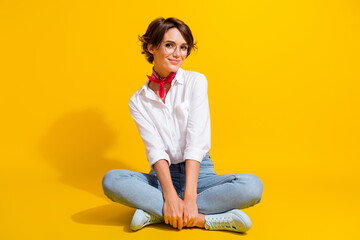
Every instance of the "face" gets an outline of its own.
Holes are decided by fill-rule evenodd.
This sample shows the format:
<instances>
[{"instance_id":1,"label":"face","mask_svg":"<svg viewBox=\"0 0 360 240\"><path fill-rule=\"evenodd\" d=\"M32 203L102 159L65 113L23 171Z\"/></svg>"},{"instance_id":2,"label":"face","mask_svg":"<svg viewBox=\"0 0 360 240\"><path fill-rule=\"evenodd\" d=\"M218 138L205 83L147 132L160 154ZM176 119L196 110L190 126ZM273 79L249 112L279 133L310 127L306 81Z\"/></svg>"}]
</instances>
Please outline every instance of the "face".
<instances>
[{"instance_id":1,"label":"face","mask_svg":"<svg viewBox=\"0 0 360 240\"><path fill-rule=\"evenodd\" d=\"M171 28L166 32L160 45L157 49L151 45L149 45L148 51L153 54L154 58L154 69L160 76L165 77L171 73L169 72L176 72L180 67L187 56L187 50L188 46L185 40L177 28Z\"/></svg>"}]
</instances>

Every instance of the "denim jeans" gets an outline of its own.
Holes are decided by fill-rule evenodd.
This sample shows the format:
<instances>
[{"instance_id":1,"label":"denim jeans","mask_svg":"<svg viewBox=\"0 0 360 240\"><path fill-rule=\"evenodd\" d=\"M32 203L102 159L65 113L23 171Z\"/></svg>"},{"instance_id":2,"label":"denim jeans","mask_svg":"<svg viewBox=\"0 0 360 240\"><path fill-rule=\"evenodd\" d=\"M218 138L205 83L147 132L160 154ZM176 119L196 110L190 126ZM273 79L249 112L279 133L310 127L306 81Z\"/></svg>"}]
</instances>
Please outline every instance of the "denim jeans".
<instances>
[{"instance_id":1,"label":"denim jeans","mask_svg":"<svg viewBox=\"0 0 360 240\"><path fill-rule=\"evenodd\" d=\"M263 186L261 180L254 175L245 173L217 175L214 170L214 165L208 152L200 164L199 175L197 189L197 204L199 213L208 214L213 214L225 212L236 208L240 209L252 206L260 202L262 196ZM139 208L151 214L163 217L163 209L164 201L161 186L154 170L151 170L149 174L142 173L126 170L116 169L108 172L104 177L102 182L105 195L115 202L123 204L130 207ZM185 162L177 164L172 164L169 168L174 187L179 197L183 199L185 187Z\"/></svg>"}]
</instances>

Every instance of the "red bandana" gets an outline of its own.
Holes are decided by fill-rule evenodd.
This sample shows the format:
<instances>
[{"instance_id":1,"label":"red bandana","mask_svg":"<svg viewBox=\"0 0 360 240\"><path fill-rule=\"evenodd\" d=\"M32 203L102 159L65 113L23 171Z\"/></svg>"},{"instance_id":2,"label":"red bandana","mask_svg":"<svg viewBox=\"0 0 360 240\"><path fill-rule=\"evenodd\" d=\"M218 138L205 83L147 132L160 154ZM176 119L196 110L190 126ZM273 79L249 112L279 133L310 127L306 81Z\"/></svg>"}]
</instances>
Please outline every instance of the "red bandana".
<instances>
[{"instance_id":1,"label":"red bandana","mask_svg":"<svg viewBox=\"0 0 360 240\"><path fill-rule=\"evenodd\" d=\"M154 68L151 76L148 76L147 74L148 79L152 82L156 83L160 83L159 88L159 92L160 98L163 98L165 94L165 89L164 84L171 84L172 81L175 77L177 72L172 72L165 78L160 77L155 71Z\"/></svg>"}]
</instances>

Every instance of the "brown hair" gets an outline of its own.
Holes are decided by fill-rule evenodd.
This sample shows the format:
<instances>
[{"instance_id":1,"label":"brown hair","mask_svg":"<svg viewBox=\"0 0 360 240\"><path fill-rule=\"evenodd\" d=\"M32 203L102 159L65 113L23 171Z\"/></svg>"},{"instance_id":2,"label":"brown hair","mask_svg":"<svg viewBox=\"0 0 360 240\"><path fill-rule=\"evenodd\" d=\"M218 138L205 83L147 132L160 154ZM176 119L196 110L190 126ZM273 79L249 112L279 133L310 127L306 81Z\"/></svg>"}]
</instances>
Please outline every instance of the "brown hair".
<instances>
[{"instance_id":1,"label":"brown hair","mask_svg":"<svg viewBox=\"0 0 360 240\"><path fill-rule=\"evenodd\" d=\"M176 18L169 18L165 19L161 17L156 19L151 22L145 34L141 36L138 36L138 38L142 43L142 54L145 54L145 58L149 63L153 63L154 58L152 54L148 50L148 45L150 44L156 47L160 45L166 32L170 29L175 27L179 30L188 45L188 51L187 56L191 55L190 54L192 49L197 49L196 43L194 43L193 36L189 27L182 21Z\"/></svg>"}]
</instances>

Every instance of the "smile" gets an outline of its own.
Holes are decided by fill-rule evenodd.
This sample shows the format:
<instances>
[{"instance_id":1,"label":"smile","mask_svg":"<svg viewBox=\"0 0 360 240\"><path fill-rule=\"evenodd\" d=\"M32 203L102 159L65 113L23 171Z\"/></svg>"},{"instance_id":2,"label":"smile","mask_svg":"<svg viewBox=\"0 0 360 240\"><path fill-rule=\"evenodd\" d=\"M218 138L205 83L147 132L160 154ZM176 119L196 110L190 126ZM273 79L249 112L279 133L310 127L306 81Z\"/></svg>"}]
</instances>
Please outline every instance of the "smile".
<instances>
[{"instance_id":1,"label":"smile","mask_svg":"<svg viewBox=\"0 0 360 240\"><path fill-rule=\"evenodd\" d=\"M169 59L167 59L171 62L169 63L176 64L180 63L180 60Z\"/></svg>"}]
</instances>

